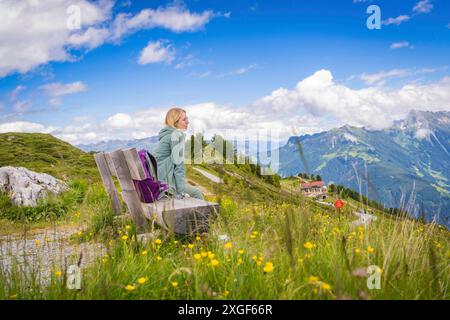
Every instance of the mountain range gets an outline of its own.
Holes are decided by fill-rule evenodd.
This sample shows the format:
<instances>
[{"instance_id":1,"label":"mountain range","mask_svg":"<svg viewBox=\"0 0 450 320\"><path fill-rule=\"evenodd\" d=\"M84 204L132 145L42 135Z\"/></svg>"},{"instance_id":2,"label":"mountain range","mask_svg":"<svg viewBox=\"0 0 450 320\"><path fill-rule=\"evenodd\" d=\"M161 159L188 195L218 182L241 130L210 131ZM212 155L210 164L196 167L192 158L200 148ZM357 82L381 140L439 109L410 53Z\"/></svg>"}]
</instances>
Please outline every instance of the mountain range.
<instances>
[{"instance_id":1,"label":"mountain range","mask_svg":"<svg viewBox=\"0 0 450 320\"><path fill-rule=\"evenodd\" d=\"M139 150L144 149L151 150L154 145L158 142L158 136L149 137L149 138L126 140L114 140L102 141L97 143L91 144L80 144L75 146L86 152L111 152L120 149L135 148Z\"/></svg>"},{"instance_id":2,"label":"mountain range","mask_svg":"<svg viewBox=\"0 0 450 320\"><path fill-rule=\"evenodd\" d=\"M296 175L302 171L320 175L328 183L340 184L359 192L389 207L397 207L405 210L415 217L424 217L427 221L434 220L449 227L450 211L450 111L434 112L412 110L405 119L395 122L391 127L381 130L369 130L365 128L346 126L315 134L291 137L285 145L278 149L279 155L279 174L283 176ZM299 145L303 154L303 162L299 149Z\"/></svg>"}]
</instances>

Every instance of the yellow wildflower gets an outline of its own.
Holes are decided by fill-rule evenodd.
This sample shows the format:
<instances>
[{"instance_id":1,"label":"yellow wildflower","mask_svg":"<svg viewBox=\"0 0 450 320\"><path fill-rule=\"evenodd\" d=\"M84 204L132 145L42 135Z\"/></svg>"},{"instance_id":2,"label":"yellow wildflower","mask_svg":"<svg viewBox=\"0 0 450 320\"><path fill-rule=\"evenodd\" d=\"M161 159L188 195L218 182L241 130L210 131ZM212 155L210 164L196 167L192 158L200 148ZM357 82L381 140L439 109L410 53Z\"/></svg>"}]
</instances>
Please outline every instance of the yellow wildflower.
<instances>
[{"instance_id":1,"label":"yellow wildflower","mask_svg":"<svg viewBox=\"0 0 450 320\"><path fill-rule=\"evenodd\" d=\"M243 263L243 259L241 258L239 258L237 262L238 262L238 266L239 265Z\"/></svg>"},{"instance_id":2,"label":"yellow wildflower","mask_svg":"<svg viewBox=\"0 0 450 320\"><path fill-rule=\"evenodd\" d=\"M201 237L197 235L196 238L197 241L200 241L201 239Z\"/></svg>"},{"instance_id":3,"label":"yellow wildflower","mask_svg":"<svg viewBox=\"0 0 450 320\"><path fill-rule=\"evenodd\" d=\"M232 247L232 242L228 242L223 246L227 249L231 249Z\"/></svg>"},{"instance_id":4,"label":"yellow wildflower","mask_svg":"<svg viewBox=\"0 0 450 320\"><path fill-rule=\"evenodd\" d=\"M35 240L35 245L38 246L42 245L41 244L41 241L38 239Z\"/></svg>"},{"instance_id":5,"label":"yellow wildflower","mask_svg":"<svg viewBox=\"0 0 450 320\"><path fill-rule=\"evenodd\" d=\"M314 247L316 246L312 243L308 241L308 243L307 241L304 245L304 249L305 247L306 249L310 250Z\"/></svg>"},{"instance_id":6,"label":"yellow wildflower","mask_svg":"<svg viewBox=\"0 0 450 320\"><path fill-rule=\"evenodd\" d=\"M313 284L317 283L319 280L319 278L315 276L310 276L308 279L308 283Z\"/></svg>"},{"instance_id":7,"label":"yellow wildflower","mask_svg":"<svg viewBox=\"0 0 450 320\"><path fill-rule=\"evenodd\" d=\"M375 250L373 247L369 246L367 248L367 252L369 253L373 253Z\"/></svg>"},{"instance_id":8,"label":"yellow wildflower","mask_svg":"<svg viewBox=\"0 0 450 320\"><path fill-rule=\"evenodd\" d=\"M217 259L213 259L211 262L211 266L215 267L219 265L219 261Z\"/></svg>"},{"instance_id":9,"label":"yellow wildflower","mask_svg":"<svg viewBox=\"0 0 450 320\"><path fill-rule=\"evenodd\" d=\"M122 237L122 241L123 239L124 241L128 239L128 236L127 235L123 235Z\"/></svg>"},{"instance_id":10,"label":"yellow wildflower","mask_svg":"<svg viewBox=\"0 0 450 320\"><path fill-rule=\"evenodd\" d=\"M141 284L141 285L146 283L147 281L148 283L148 277L142 277L138 279L138 283Z\"/></svg>"},{"instance_id":11,"label":"yellow wildflower","mask_svg":"<svg viewBox=\"0 0 450 320\"><path fill-rule=\"evenodd\" d=\"M62 271L58 270L59 271L55 271L55 275L56 277L60 277L62 275Z\"/></svg>"},{"instance_id":12,"label":"yellow wildflower","mask_svg":"<svg viewBox=\"0 0 450 320\"><path fill-rule=\"evenodd\" d=\"M161 256L157 256L156 258L158 261L162 260L162 257Z\"/></svg>"},{"instance_id":13,"label":"yellow wildflower","mask_svg":"<svg viewBox=\"0 0 450 320\"><path fill-rule=\"evenodd\" d=\"M238 252L240 255L244 254L245 251L241 249L242 250L238 250Z\"/></svg>"},{"instance_id":14,"label":"yellow wildflower","mask_svg":"<svg viewBox=\"0 0 450 320\"><path fill-rule=\"evenodd\" d=\"M130 285L130 284L126 286L125 286L124 290L125 288L125 290L130 292L131 291L135 290L136 288L136 286L134 285Z\"/></svg>"},{"instance_id":15,"label":"yellow wildflower","mask_svg":"<svg viewBox=\"0 0 450 320\"><path fill-rule=\"evenodd\" d=\"M210 259L214 259L215 255L215 254L209 251L208 252L208 258Z\"/></svg>"},{"instance_id":16,"label":"yellow wildflower","mask_svg":"<svg viewBox=\"0 0 450 320\"><path fill-rule=\"evenodd\" d=\"M331 290L331 286L328 284L324 282L321 284L321 289L327 291Z\"/></svg>"},{"instance_id":17,"label":"yellow wildflower","mask_svg":"<svg viewBox=\"0 0 450 320\"><path fill-rule=\"evenodd\" d=\"M155 244L159 245L163 242L159 239L156 239L155 242Z\"/></svg>"},{"instance_id":18,"label":"yellow wildflower","mask_svg":"<svg viewBox=\"0 0 450 320\"><path fill-rule=\"evenodd\" d=\"M149 253L147 252L149 251L145 250L141 252L141 255L145 256Z\"/></svg>"},{"instance_id":19,"label":"yellow wildflower","mask_svg":"<svg viewBox=\"0 0 450 320\"><path fill-rule=\"evenodd\" d=\"M188 244L188 248L191 249L194 247L194 244Z\"/></svg>"},{"instance_id":20,"label":"yellow wildflower","mask_svg":"<svg viewBox=\"0 0 450 320\"><path fill-rule=\"evenodd\" d=\"M197 260L201 260L202 256L201 254L197 253L198 254L194 254L194 258Z\"/></svg>"},{"instance_id":21,"label":"yellow wildflower","mask_svg":"<svg viewBox=\"0 0 450 320\"><path fill-rule=\"evenodd\" d=\"M178 282L171 282L172 287L176 288L178 286Z\"/></svg>"},{"instance_id":22,"label":"yellow wildflower","mask_svg":"<svg viewBox=\"0 0 450 320\"><path fill-rule=\"evenodd\" d=\"M358 248L355 248L354 250L355 254L360 254L361 252L362 251Z\"/></svg>"},{"instance_id":23,"label":"yellow wildflower","mask_svg":"<svg viewBox=\"0 0 450 320\"><path fill-rule=\"evenodd\" d=\"M178 240L174 240L173 242L174 244L178 244Z\"/></svg>"},{"instance_id":24,"label":"yellow wildflower","mask_svg":"<svg viewBox=\"0 0 450 320\"><path fill-rule=\"evenodd\" d=\"M202 257L207 257L208 255L208 253L203 251L200 253Z\"/></svg>"},{"instance_id":25,"label":"yellow wildflower","mask_svg":"<svg viewBox=\"0 0 450 320\"><path fill-rule=\"evenodd\" d=\"M228 296L230 292L227 290L226 289L223 293L223 296L226 297Z\"/></svg>"},{"instance_id":26,"label":"yellow wildflower","mask_svg":"<svg viewBox=\"0 0 450 320\"><path fill-rule=\"evenodd\" d=\"M273 271L274 269L274 267L272 263L270 262L266 262L265 266L264 266L263 270L265 273L269 273Z\"/></svg>"},{"instance_id":27,"label":"yellow wildflower","mask_svg":"<svg viewBox=\"0 0 450 320\"><path fill-rule=\"evenodd\" d=\"M125 229L126 227L126 231L127 230L131 229L131 226L130 225L126 225Z\"/></svg>"}]
</instances>

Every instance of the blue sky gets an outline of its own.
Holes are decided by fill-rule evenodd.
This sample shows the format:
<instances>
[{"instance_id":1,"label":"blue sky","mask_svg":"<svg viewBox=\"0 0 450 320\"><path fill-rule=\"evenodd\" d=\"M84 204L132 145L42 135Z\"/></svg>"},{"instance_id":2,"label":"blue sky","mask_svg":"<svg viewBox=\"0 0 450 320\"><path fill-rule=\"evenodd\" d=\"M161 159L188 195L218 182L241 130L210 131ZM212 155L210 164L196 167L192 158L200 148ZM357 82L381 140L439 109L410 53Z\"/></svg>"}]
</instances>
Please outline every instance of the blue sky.
<instances>
[{"instance_id":1,"label":"blue sky","mask_svg":"<svg viewBox=\"0 0 450 320\"><path fill-rule=\"evenodd\" d=\"M50 132L72 143L86 143L115 138L133 138L153 135L159 129L164 111L174 105L187 107L196 126L201 131L240 130L250 122L258 122L247 126L258 129L294 127L290 132L282 132L281 136L288 136L293 131L301 133L316 132L346 123L371 126L371 117L364 115L365 110L372 110L377 115L376 128L406 114L411 109L450 110L449 84L450 64L450 2L444 0L316 1L229 1L117 1L57 0L60 5L29 10L27 0L14 2L0 1L2 9L20 8L19 13L3 17L4 27L0 32L0 131L35 131ZM68 32L61 18L70 4L81 4L82 25L80 30ZM366 25L368 6L374 4L380 6L383 23L381 30L369 30ZM127 32L118 35L113 27L121 14L125 14ZM86 30L94 28L96 38L88 38ZM90 19L82 19L87 7L92 10ZM58 20L48 30L44 27L53 17ZM151 12L153 16L137 18L144 12ZM73 34L81 36L77 43Z\"/></svg>"}]
</instances>

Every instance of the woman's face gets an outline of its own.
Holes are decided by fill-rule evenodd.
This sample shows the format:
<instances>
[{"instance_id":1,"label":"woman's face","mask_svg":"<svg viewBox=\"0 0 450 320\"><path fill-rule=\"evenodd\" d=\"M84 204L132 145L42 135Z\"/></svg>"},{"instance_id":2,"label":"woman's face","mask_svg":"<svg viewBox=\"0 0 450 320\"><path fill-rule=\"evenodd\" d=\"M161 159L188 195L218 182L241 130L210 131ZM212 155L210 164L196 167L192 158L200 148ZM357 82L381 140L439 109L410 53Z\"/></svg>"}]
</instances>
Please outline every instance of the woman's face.
<instances>
[{"instance_id":1,"label":"woman's face","mask_svg":"<svg viewBox=\"0 0 450 320\"><path fill-rule=\"evenodd\" d=\"M176 125L177 129L184 130L185 130L188 128L189 122L185 112L183 114L179 120L177 121Z\"/></svg>"}]
</instances>

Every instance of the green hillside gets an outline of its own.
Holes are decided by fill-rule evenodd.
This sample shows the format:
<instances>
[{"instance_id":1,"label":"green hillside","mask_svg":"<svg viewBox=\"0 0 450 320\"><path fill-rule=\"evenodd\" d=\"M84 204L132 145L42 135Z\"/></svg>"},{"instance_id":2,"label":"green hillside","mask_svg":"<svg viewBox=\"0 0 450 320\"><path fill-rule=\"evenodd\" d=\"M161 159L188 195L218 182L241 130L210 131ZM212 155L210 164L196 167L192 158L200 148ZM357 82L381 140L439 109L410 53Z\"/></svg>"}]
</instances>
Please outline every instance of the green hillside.
<instances>
[{"instance_id":1,"label":"green hillside","mask_svg":"<svg viewBox=\"0 0 450 320\"><path fill-rule=\"evenodd\" d=\"M99 178L94 159L92 155L82 151L68 143L58 139L49 134L31 133L4 133L0 135L0 167L7 166L20 166L37 172L50 174L55 177L66 181L71 179L82 178L89 180L94 180Z\"/></svg>"}]
</instances>

